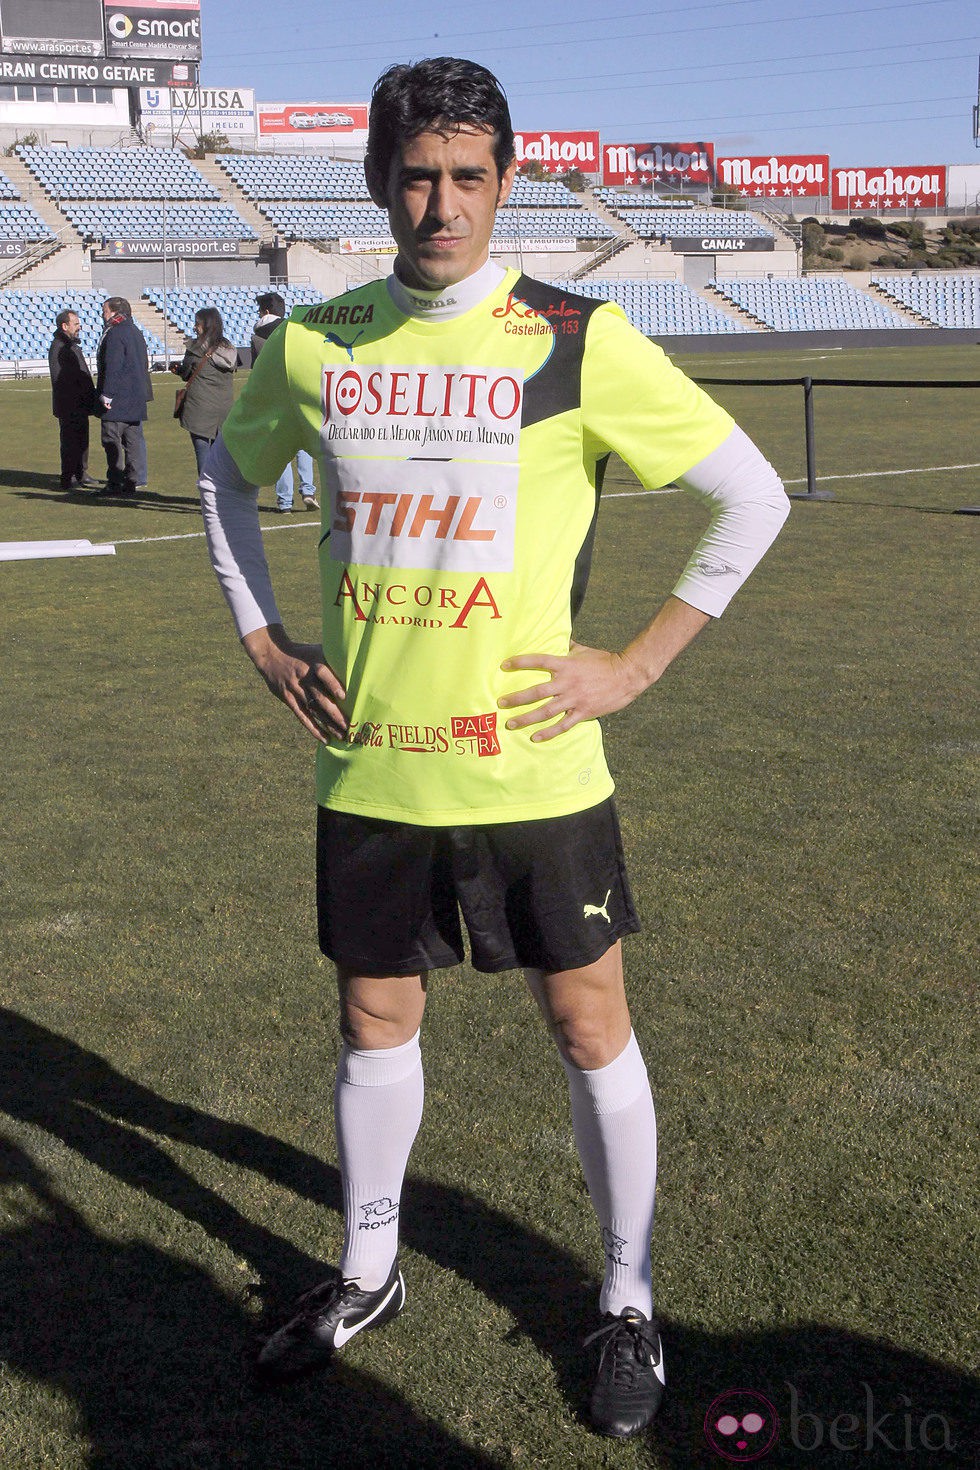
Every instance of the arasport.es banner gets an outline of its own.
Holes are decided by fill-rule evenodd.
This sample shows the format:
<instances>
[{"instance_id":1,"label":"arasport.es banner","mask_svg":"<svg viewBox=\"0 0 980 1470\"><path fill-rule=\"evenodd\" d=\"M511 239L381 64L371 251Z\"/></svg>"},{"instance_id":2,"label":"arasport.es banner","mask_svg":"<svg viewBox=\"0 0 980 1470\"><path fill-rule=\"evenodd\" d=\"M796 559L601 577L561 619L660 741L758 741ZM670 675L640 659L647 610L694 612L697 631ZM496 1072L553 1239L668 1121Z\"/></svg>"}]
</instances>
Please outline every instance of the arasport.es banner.
<instances>
[{"instance_id":1,"label":"arasport.es banner","mask_svg":"<svg viewBox=\"0 0 980 1470\"><path fill-rule=\"evenodd\" d=\"M748 200L808 198L828 196L830 187L830 164L828 155L785 155L751 156L718 156L715 167L717 185L732 190Z\"/></svg>"},{"instance_id":2,"label":"arasport.es banner","mask_svg":"<svg viewBox=\"0 0 980 1470\"><path fill-rule=\"evenodd\" d=\"M607 144L603 146L603 183L607 185L658 185L675 186L711 185L714 181L714 145L709 142L669 142L626 144Z\"/></svg>"},{"instance_id":3,"label":"arasport.es banner","mask_svg":"<svg viewBox=\"0 0 980 1470\"><path fill-rule=\"evenodd\" d=\"M192 61L201 59L201 16L199 0L139 0L134 4L105 0L105 20L106 50L109 57L124 58L145 57L178 59Z\"/></svg>"},{"instance_id":4,"label":"arasport.es banner","mask_svg":"<svg viewBox=\"0 0 980 1470\"><path fill-rule=\"evenodd\" d=\"M908 210L917 207L932 209L944 207L946 202L947 176L945 165L923 166L886 166L834 168L832 172L831 209L875 214L892 209Z\"/></svg>"},{"instance_id":5,"label":"arasport.es banner","mask_svg":"<svg viewBox=\"0 0 980 1470\"><path fill-rule=\"evenodd\" d=\"M515 150L518 166L530 162L539 163L545 172L559 175L575 170L587 175L597 175L601 169L599 135L597 131L573 132L535 132L515 131Z\"/></svg>"},{"instance_id":6,"label":"arasport.es banner","mask_svg":"<svg viewBox=\"0 0 980 1470\"><path fill-rule=\"evenodd\" d=\"M297 137L313 134L350 132L368 129L368 108L366 103L260 103L258 105L258 130L260 135L290 135Z\"/></svg>"}]
</instances>

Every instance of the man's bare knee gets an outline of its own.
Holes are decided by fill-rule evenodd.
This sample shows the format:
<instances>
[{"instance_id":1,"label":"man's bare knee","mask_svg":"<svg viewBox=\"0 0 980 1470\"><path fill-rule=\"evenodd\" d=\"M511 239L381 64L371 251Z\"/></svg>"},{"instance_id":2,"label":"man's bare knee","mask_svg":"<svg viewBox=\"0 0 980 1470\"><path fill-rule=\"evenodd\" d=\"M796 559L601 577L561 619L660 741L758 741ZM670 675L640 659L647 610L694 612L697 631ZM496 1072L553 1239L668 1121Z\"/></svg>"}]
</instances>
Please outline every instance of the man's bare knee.
<instances>
[{"instance_id":1,"label":"man's bare knee","mask_svg":"<svg viewBox=\"0 0 980 1470\"><path fill-rule=\"evenodd\" d=\"M606 1065L620 1054L628 1043L631 1026L623 981L620 948L618 944L594 964L578 969L552 973L530 970L526 972L527 981L563 1057L582 1070L593 1070Z\"/></svg>"},{"instance_id":2,"label":"man's bare knee","mask_svg":"<svg viewBox=\"0 0 980 1470\"><path fill-rule=\"evenodd\" d=\"M410 1040L419 1028L424 1010L427 976L369 977L354 974L338 969L339 1015L340 1030L346 1045L359 1050L382 1050L399 1046Z\"/></svg>"}]
</instances>

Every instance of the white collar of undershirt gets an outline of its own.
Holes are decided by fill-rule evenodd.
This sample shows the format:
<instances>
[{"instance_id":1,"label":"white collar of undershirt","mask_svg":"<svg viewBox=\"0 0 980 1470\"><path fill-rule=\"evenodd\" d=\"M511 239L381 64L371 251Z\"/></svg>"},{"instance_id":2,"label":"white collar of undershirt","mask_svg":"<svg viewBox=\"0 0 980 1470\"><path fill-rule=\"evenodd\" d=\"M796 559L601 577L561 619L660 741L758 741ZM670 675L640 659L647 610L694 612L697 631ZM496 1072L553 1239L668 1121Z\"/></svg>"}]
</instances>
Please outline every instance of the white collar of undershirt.
<instances>
[{"instance_id":1,"label":"white collar of undershirt","mask_svg":"<svg viewBox=\"0 0 980 1470\"><path fill-rule=\"evenodd\" d=\"M387 289L395 307L403 314L421 320L446 321L461 316L492 294L504 279L506 273L504 268L488 258L482 267L461 282L435 291L429 291L406 287L394 273L387 278Z\"/></svg>"}]
</instances>

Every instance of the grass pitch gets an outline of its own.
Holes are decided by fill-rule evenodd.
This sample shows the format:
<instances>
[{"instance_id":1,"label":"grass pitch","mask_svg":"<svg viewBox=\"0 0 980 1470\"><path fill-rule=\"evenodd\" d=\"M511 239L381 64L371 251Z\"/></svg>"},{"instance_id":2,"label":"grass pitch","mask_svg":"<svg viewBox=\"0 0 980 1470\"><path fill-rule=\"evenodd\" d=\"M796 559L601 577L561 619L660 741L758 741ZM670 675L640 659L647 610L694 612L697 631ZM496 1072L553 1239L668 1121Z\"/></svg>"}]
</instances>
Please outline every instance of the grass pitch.
<instances>
[{"instance_id":1,"label":"grass pitch","mask_svg":"<svg viewBox=\"0 0 980 1470\"><path fill-rule=\"evenodd\" d=\"M56 429L43 383L3 385L2 540L81 537L117 543L116 557L0 564L4 621L3 1010L0 1031L0 1465L5 1470L222 1470L226 1467L426 1466L720 1466L702 1427L715 1397L738 1388L766 1396L781 1420L771 1466L972 1465L977 1454L975 784L975 520L948 513L980 499L968 432L966 392L817 389L818 470L871 478L829 482L835 501L798 505L776 547L729 610L643 700L605 723L643 930L626 948L632 1006L657 1096L662 1161L654 1260L671 1392L655 1431L623 1446L599 1441L582 1422L589 1377L577 1344L591 1327L600 1253L572 1142L560 1070L517 976L481 977L464 966L434 978L425 1031L427 1106L402 1211L410 1308L381 1335L355 1340L331 1376L258 1395L242 1363L266 1305L278 1306L337 1254L341 1233L330 1098L335 1041L333 979L312 938L312 771L309 744L239 654L200 539L191 450L162 387L148 430L151 494L132 505L66 500L58 491ZM584 641L620 647L671 587L704 518L684 495L640 496L622 466L609 476L591 589L577 632ZM972 354L882 352L687 360L695 376L978 377ZM315 526L269 516L268 550L287 623L298 635L316 632ZM802 473L800 390L716 389L789 481Z\"/></svg>"}]
</instances>

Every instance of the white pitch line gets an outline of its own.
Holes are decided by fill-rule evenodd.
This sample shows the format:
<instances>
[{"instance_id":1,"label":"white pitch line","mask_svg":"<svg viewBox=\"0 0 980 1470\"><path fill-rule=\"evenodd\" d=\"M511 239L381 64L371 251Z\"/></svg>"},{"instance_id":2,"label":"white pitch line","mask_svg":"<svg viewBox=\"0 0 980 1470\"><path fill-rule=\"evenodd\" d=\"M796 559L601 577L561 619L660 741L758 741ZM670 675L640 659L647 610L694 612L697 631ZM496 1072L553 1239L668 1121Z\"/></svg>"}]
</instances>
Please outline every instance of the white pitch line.
<instances>
[{"instance_id":1,"label":"white pitch line","mask_svg":"<svg viewBox=\"0 0 980 1470\"><path fill-rule=\"evenodd\" d=\"M920 473L933 473L980 468L980 463L968 463L930 467L921 467L897 470L881 470L844 474L818 474L817 479L821 481L828 480L847 480L912 475ZM806 477L784 480L783 484L799 484L806 483Z\"/></svg>"},{"instance_id":2,"label":"white pitch line","mask_svg":"<svg viewBox=\"0 0 980 1470\"><path fill-rule=\"evenodd\" d=\"M200 531L193 533L183 533L174 535L117 540L113 544L117 546L124 545L135 545L174 541L185 539L202 539L206 532ZM279 531L298 529L320 524L315 521L304 521L300 522L291 522L285 525L261 525L260 529L263 534Z\"/></svg>"},{"instance_id":3,"label":"white pitch line","mask_svg":"<svg viewBox=\"0 0 980 1470\"><path fill-rule=\"evenodd\" d=\"M899 476L971 469L980 469L980 462L897 470L882 470L835 475L819 474L818 481L873 479L888 476ZM187 539L202 539L205 533L201 532L120 540L111 543L117 546L149 544ZM603 500L681 493L681 487L673 486L654 490L643 489L627 492L610 492L603 495ZM262 534L304 528L320 523L313 521L303 521L280 525L261 525ZM784 485L805 484L806 477L783 480Z\"/></svg>"},{"instance_id":4,"label":"white pitch line","mask_svg":"<svg viewBox=\"0 0 980 1470\"><path fill-rule=\"evenodd\" d=\"M923 473L933 473L971 469L980 469L980 463L949 465L896 470L881 470L843 474L818 474L817 479L821 482L832 480L848 480L873 479L888 476L902 476ZM623 498L630 498L649 495L677 493L681 487L674 486L658 490L640 490L629 492L612 492L603 495L602 499ZM785 485L803 484L807 482L805 477L782 480Z\"/></svg>"}]
</instances>

